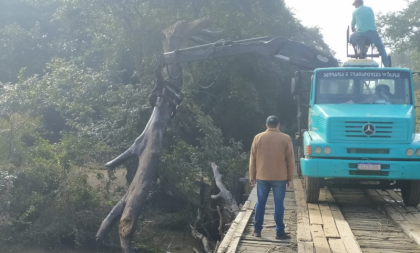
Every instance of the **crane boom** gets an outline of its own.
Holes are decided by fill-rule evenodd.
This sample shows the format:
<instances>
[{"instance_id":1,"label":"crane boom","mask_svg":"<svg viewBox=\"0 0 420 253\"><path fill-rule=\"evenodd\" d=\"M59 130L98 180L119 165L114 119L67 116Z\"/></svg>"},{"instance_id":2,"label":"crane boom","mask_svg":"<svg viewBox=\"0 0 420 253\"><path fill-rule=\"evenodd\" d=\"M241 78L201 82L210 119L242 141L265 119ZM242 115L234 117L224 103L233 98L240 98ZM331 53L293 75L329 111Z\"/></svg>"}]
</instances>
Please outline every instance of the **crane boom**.
<instances>
[{"instance_id":1,"label":"crane boom","mask_svg":"<svg viewBox=\"0 0 420 253\"><path fill-rule=\"evenodd\" d=\"M338 66L338 61L331 56L327 55L316 49L307 46L301 43L293 41L283 37L276 37L272 38L268 37L257 38L237 41L224 40L220 40L214 43L181 49L165 53L161 60L161 64L164 66L172 64L184 63L206 59L237 55L247 53L256 53L270 58L279 59L290 63L300 69L313 70L317 68L336 67Z\"/></svg>"}]
</instances>

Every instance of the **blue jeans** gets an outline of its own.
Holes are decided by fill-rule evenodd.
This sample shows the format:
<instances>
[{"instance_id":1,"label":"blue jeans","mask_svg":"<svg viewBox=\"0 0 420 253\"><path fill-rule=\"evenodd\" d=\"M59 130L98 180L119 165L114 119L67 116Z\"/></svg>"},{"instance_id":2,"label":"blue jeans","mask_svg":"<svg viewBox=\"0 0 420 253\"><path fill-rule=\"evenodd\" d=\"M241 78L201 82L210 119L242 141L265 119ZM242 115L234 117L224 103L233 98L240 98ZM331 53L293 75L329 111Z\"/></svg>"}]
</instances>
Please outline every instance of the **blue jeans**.
<instances>
[{"instance_id":1,"label":"blue jeans","mask_svg":"<svg viewBox=\"0 0 420 253\"><path fill-rule=\"evenodd\" d=\"M353 33L350 37L350 41L352 45L357 46L360 48L364 47L363 39L368 40L368 42L373 43L377 49L382 58L382 62L385 67L389 67L390 63L384 46L380 37L377 31L368 31L364 32L357 32Z\"/></svg>"},{"instance_id":2,"label":"blue jeans","mask_svg":"<svg viewBox=\"0 0 420 253\"><path fill-rule=\"evenodd\" d=\"M274 200L275 208L274 218L276 223L276 234L285 234L285 226L283 221L284 217L284 203L286 188L287 181L268 181L258 180L257 185L257 196L258 200L255 209L255 215L254 232L260 232L263 228L264 217L266 205L269 193L271 188L273 189Z\"/></svg>"}]
</instances>

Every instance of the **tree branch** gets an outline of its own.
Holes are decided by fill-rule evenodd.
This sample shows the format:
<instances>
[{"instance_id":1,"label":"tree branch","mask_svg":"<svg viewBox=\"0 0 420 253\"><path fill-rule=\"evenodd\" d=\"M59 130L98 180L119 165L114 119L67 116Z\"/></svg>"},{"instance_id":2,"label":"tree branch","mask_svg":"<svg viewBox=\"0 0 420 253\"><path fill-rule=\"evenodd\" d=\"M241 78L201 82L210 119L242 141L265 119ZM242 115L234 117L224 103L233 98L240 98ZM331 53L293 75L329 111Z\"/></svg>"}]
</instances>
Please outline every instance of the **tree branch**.
<instances>
[{"instance_id":1,"label":"tree branch","mask_svg":"<svg viewBox=\"0 0 420 253\"><path fill-rule=\"evenodd\" d=\"M120 200L117 204L103 221L96 235L96 240L99 241L103 240L104 238L109 232L114 224L120 219L125 206L124 196L122 200Z\"/></svg>"},{"instance_id":2,"label":"tree branch","mask_svg":"<svg viewBox=\"0 0 420 253\"><path fill-rule=\"evenodd\" d=\"M102 239L109 231L118 218L121 217L119 227L119 231L121 246L124 253L133 253L132 240L137 226L138 218L145 203L157 174L156 168L160 158L162 147L163 137L169 120L173 112L173 102L167 97L162 95L158 95L154 107L153 112L143 132L129 149L112 161L105 165L109 168L115 168L134 155L138 155L139 159L138 169L132 182L125 196L114 208L109 215L105 218L97 235L97 239ZM195 33L207 27L211 23L209 19L205 18L188 23L184 22L178 22L164 30L166 37L163 43L164 51L169 52L178 49ZM170 83L181 90L183 82L181 77L182 69L179 64L169 64L165 81ZM201 238L204 244L207 239L203 235ZM174 77L174 73L180 76Z\"/></svg>"},{"instance_id":3,"label":"tree branch","mask_svg":"<svg viewBox=\"0 0 420 253\"><path fill-rule=\"evenodd\" d=\"M202 241L203 246L206 253L211 253L211 252L208 240L205 236L200 233L194 228L191 226L190 226L192 230L192 236L197 239Z\"/></svg>"},{"instance_id":4,"label":"tree branch","mask_svg":"<svg viewBox=\"0 0 420 253\"><path fill-rule=\"evenodd\" d=\"M218 170L218 166L213 162L211 164L213 171L216 184L220 191L220 193L214 197L221 197L225 200L227 204L226 209L236 217L237 216L239 212L239 208L235 200L231 194L226 188L222 182L222 176L219 172Z\"/></svg>"}]
</instances>

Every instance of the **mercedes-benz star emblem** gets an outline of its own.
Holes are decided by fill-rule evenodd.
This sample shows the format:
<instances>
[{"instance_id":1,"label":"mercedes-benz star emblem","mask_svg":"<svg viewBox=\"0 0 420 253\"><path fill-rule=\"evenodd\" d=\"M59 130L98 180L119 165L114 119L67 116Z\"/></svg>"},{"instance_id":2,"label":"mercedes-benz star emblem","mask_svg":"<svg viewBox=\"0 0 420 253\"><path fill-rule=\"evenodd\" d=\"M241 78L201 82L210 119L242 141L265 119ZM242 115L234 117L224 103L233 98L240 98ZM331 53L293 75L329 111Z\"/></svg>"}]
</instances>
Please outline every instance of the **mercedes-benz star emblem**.
<instances>
[{"instance_id":1,"label":"mercedes-benz star emblem","mask_svg":"<svg viewBox=\"0 0 420 253\"><path fill-rule=\"evenodd\" d=\"M371 124L370 123L366 124L363 128L363 132L368 136L370 136L374 134L375 132L375 127Z\"/></svg>"}]
</instances>

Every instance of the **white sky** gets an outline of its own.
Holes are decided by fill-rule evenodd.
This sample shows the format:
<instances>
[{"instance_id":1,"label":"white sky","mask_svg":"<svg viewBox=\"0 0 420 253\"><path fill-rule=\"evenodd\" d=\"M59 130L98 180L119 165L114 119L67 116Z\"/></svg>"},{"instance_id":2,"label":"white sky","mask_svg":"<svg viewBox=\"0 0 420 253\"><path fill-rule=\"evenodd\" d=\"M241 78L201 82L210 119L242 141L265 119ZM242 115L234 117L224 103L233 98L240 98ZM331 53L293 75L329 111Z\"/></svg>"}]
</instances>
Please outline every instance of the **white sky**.
<instances>
[{"instance_id":1,"label":"white sky","mask_svg":"<svg viewBox=\"0 0 420 253\"><path fill-rule=\"evenodd\" d=\"M303 25L311 27L316 26L320 28L326 43L336 52L335 56L343 62L347 59L346 52L346 36L347 26L350 25L354 6L352 6L353 0L285 0L286 5L289 7L299 20L301 20ZM372 8L376 14L398 11L404 9L407 5L407 0L365 0L364 4ZM353 53L352 48L349 48L349 52Z\"/></svg>"}]
</instances>

